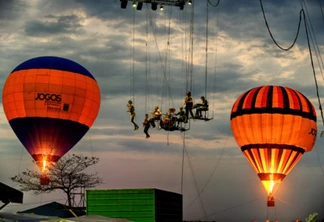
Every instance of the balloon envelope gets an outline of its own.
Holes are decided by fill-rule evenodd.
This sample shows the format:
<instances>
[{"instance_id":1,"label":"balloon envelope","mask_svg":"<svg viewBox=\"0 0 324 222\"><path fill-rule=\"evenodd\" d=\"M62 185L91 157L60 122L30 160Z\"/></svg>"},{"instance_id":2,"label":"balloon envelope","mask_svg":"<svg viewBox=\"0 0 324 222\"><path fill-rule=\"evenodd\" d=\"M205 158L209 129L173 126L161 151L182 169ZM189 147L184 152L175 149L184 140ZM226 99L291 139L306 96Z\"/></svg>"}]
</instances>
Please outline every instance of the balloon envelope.
<instances>
[{"instance_id":1,"label":"balloon envelope","mask_svg":"<svg viewBox=\"0 0 324 222\"><path fill-rule=\"evenodd\" d=\"M308 99L302 94L296 90L287 87L277 86L260 86L249 90L241 95L234 104L231 111L231 123L232 131L236 141L244 154L258 175L268 193L272 193L275 185L280 183L289 173L301 158L303 153L311 151L315 143L317 131L316 114L314 107Z\"/></svg>"},{"instance_id":2,"label":"balloon envelope","mask_svg":"<svg viewBox=\"0 0 324 222\"><path fill-rule=\"evenodd\" d=\"M92 125L96 118L100 107L100 92L98 84L92 74L82 66L75 62L64 58L47 56L30 59L24 62L15 68L8 77L4 85L2 97L4 112L13 130L21 142L39 166L42 169L49 162L56 162L78 142L82 138Z\"/></svg>"}]
</instances>

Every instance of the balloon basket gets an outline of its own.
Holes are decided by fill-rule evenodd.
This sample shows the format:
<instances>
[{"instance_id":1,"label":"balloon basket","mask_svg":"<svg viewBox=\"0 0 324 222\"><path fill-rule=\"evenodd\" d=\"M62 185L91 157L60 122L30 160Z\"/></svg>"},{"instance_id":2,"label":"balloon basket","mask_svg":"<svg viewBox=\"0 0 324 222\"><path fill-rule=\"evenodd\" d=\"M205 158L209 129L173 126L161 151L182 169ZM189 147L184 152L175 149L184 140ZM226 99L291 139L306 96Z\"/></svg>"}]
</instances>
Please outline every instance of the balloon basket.
<instances>
[{"instance_id":1,"label":"balloon basket","mask_svg":"<svg viewBox=\"0 0 324 222\"><path fill-rule=\"evenodd\" d=\"M275 205L275 201L273 196L268 196L267 203L267 207L274 207Z\"/></svg>"},{"instance_id":2,"label":"balloon basket","mask_svg":"<svg viewBox=\"0 0 324 222\"><path fill-rule=\"evenodd\" d=\"M40 178L40 184L43 185L49 185L50 180L48 176L46 175L42 175Z\"/></svg>"}]
</instances>

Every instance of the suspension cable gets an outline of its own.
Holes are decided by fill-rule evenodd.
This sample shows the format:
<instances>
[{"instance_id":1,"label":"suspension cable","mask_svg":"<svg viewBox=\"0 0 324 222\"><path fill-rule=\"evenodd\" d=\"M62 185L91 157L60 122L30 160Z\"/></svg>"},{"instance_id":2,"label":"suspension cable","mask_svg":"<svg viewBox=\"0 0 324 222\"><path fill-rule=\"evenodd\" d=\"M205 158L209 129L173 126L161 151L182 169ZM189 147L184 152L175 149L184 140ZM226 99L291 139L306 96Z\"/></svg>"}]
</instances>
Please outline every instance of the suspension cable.
<instances>
[{"instance_id":1,"label":"suspension cable","mask_svg":"<svg viewBox=\"0 0 324 222\"><path fill-rule=\"evenodd\" d=\"M215 4L210 1L212 0L207 0L207 4L208 2L211 6L216 7L217 7L220 2L220 0L216 1L218 2L216 3Z\"/></svg>"},{"instance_id":2,"label":"suspension cable","mask_svg":"<svg viewBox=\"0 0 324 222\"><path fill-rule=\"evenodd\" d=\"M134 48L135 42L135 9L133 9L133 21L132 28L133 26L132 33L132 62L130 74L130 86L131 84L130 90L131 90L130 94L132 98L133 102L134 105L135 101L134 91L135 81L134 75L135 67L135 62L134 58L135 54L135 46Z\"/></svg>"},{"instance_id":3,"label":"suspension cable","mask_svg":"<svg viewBox=\"0 0 324 222\"><path fill-rule=\"evenodd\" d=\"M194 55L193 57L194 46L194 42L193 38L194 32L194 1L191 8L192 9L191 14L190 31L190 35L189 52L190 57L189 60L189 69L187 83L187 88L186 86L187 91L193 91L193 82L192 78L193 72Z\"/></svg>"},{"instance_id":4,"label":"suspension cable","mask_svg":"<svg viewBox=\"0 0 324 222\"><path fill-rule=\"evenodd\" d=\"M207 5L206 3L206 29L205 34L206 32L205 41L205 98L207 98L207 89L208 85L207 84L208 68L208 37L209 33L208 26L209 19L208 14L209 14L208 7L209 6L208 1L206 1Z\"/></svg>"},{"instance_id":5,"label":"suspension cable","mask_svg":"<svg viewBox=\"0 0 324 222\"><path fill-rule=\"evenodd\" d=\"M190 169L194 182L197 193L199 194L199 190L197 181L195 176L194 173L193 167L190 159L188 151L184 145L185 154L186 152L186 157L187 157ZM207 220L207 216L202 200L200 196L199 197L199 202L202 209L204 215L204 219Z\"/></svg>"},{"instance_id":6,"label":"suspension cable","mask_svg":"<svg viewBox=\"0 0 324 222\"><path fill-rule=\"evenodd\" d=\"M184 170L184 162L185 146L186 143L185 138L186 137L185 134L186 136L185 131L182 136L183 144L182 155L182 159L181 174L181 186L180 193L183 194L183 186Z\"/></svg>"},{"instance_id":7,"label":"suspension cable","mask_svg":"<svg viewBox=\"0 0 324 222\"><path fill-rule=\"evenodd\" d=\"M207 181L204 185L200 192L198 194L191 202L186 208L190 208L195 201L203 194L206 189L206 188L211 181L211 180L214 175L214 174L216 171L222 158L224 151L226 147L227 143L230 133L229 131L228 134L226 138L226 140L221 152L220 157L219 157L217 162L212 172Z\"/></svg>"},{"instance_id":8,"label":"suspension cable","mask_svg":"<svg viewBox=\"0 0 324 222\"><path fill-rule=\"evenodd\" d=\"M300 11L300 14L298 28L294 41L290 47L286 48L281 47L276 41L273 37L273 36L268 25L265 15L262 3L262 0L258 0L260 1L261 8L266 26L271 37L274 43L282 50L287 51L291 49L295 44L298 37L300 28L301 20L304 19L304 23L306 35L307 42L309 53L311 64L312 69L314 78L315 85L317 98L318 98L319 108L320 109L323 126L324 126L324 117L320 99L318 85L317 81L316 76L313 59L312 50L311 50L309 34L308 29L307 22L304 10L303 7Z\"/></svg>"},{"instance_id":9,"label":"suspension cable","mask_svg":"<svg viewBox=\"0 0 324 222\"><path fill-rule=\"evenodd\" d=\"M321 103L319 92L318 85L317 81L316 76L314 65L313 59L312 52L310 44L309 35L307 25L305 14L303 9L301 10L304 20L305 29L306 33L307 43L308 46L310 59L313 73L315 85L317 98L318 98L319 107L321 114L323 126L324 126L324 117L322 108Z\"/></svg>"},{"instance_id":10,"label":"suspension cable","mask_svg":"<svg viewBox=\"0 0 324 222\"><path fill-rule=\"evenodd\" d=\"M311 22L310 17L308 12L306 3L302 0L300 0L301 7L304 8L305 12L307 16L308 20L307 19L310 29L310 33L309 31L310 37L311 42L312 40L312 44L314 48L317 61L319 65L320 72L322 76L322 80L324 81L324 78L323 71L322 67L324 67L323 61L320 50L319 49L316 37L316 35L311 33L315 33Z\"/></svg>"},{"instance_id":11,"label":"suspension cable","mask_svg":"<svg viewBox=\"0 0 324 222\"><path fill-rule=\"evenodd\" d=\"M300 12L299 23L298 22L298 27L295 38L293 42L288 48L284 48L278 44L276 40L274 38L270 30L265 14L262 2L262 0L258 0L260 1L261 8L263 15L264 21L266 25L268 31L271 37L271 38L277 47L281 49L282 50L287 51L291 49L295 44L297 40L299 34L301 22L302 16L302 12Z\"/></svg>"}]
</instances>

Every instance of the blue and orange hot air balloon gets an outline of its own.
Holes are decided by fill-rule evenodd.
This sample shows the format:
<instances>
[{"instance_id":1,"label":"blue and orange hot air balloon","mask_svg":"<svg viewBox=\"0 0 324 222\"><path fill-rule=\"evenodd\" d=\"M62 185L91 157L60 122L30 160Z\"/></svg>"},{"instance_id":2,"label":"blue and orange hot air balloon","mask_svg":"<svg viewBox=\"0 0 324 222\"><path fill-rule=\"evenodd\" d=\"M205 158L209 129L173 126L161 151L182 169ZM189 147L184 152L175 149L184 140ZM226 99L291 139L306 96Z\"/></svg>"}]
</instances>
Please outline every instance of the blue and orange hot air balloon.
<instances>
[{"instance_id":1,"label":"blue and orange hot air balloon","mask_svg":"<svg viewBox=\"0 0 324 222\"><path fill-rule=\"evenodd\" d=\"M268 206L274 206L274 200L273 193L275 188L289 173L301 158L304 152L311 151L316 140L317 131L316 114L314 107L308 99L302 94L296 90L287 87L267 85L269 86L260 86L249 90L241 95L234 104L231 111L231 125L233 134L237 143L259 177L263 184L268 194Z\"/></svg>"},{"instance_id":2,"label":"blue and orange hot air balloon","mask_svg":"<svg viewBox=\"0 0 324 222\"><path fill-rule=\"evenodd\" d=\"M44 56L31 59L24 62L18 66L10 73L4 85L2 97L4 112L13 130L21 142L33 158L42 171L41 184L45 185L49 183L47 173L49 165L55 163L76 144L84 136L96 119L100 106L100 92L98 84L93 76L89 71L79 64L75 62L64 58L49 56Z\"/></svg>"}]
</instances>

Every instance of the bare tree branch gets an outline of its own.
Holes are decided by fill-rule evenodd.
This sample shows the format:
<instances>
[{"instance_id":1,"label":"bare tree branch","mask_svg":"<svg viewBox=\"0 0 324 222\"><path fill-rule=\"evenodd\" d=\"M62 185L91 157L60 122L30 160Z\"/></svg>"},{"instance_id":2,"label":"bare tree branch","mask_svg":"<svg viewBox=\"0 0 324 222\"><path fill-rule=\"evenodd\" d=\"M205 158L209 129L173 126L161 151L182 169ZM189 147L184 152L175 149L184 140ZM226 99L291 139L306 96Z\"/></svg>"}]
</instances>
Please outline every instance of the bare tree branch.
<instances>
[{"instance_id":1,"label":"bare tree branch","mask_svg":"<svg viewBox=\"0 0 324 222\"><path fill-rule=\"evenodd\" d=\"M57 163L51 166L48 175L50 179L49 185L41 185L40 182L41 172L33 171L28 169L11 178L12 181L18 183L22 191L32 191L36 195L43 193L49 193L56 190L61 190L66 193L68 202L70 207L72 207L72 201L71 201L73 190L80 188L91 188L95 187L100 184L102 184L102 180L97 173L91 174L87 174L83 172L88 167L96 164L99 162L99 158L95 157L86 157L81 155L77 155L73 154L66 157L61 158Z\"/></svg>"}]
</instances>

